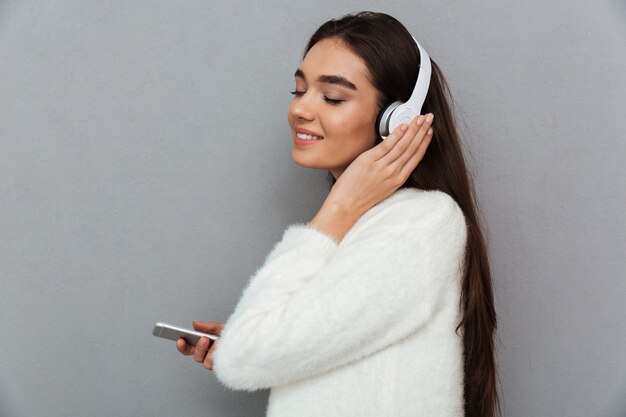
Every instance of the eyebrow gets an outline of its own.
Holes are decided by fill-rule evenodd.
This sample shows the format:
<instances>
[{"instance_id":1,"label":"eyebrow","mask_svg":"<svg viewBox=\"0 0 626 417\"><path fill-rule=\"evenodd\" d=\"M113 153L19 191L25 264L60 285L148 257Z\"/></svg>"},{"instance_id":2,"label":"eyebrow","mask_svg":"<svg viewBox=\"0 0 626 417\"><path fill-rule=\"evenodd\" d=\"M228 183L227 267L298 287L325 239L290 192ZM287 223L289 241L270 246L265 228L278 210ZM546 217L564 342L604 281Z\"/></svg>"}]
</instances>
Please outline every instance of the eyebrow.
<instances>
[{"instance_id":1,"label":"eyebrow","mask_svg":"<svg viewBox=\"0 0 626 417\"><path fill-rule=\"evenodd\" d=\"M336 75L320 75L317 79L317 81L323 83L336 84L353 90L357 90L356 85L351 82L344 77ZM301 69L298 68L295 72L294 76L302 78L306 80L305 76Z\"/></svg>"}]
</instances>

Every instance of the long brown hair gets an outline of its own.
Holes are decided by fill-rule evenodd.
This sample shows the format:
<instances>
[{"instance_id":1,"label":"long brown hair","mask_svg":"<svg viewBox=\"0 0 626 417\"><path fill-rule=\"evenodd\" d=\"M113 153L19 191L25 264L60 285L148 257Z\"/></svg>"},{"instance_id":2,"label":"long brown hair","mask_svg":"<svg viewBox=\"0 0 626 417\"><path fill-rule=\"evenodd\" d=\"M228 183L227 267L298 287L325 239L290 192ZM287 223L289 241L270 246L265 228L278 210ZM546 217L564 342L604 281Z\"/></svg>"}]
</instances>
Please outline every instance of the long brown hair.
<instances>
[{"instance_id":1,"label":"long brown hair","mask_svg":"<svg viewBox=\"0 0 626 417\"><path fill-rule=\"evenodd\" d=\"M446 81L438 65L431 59L432 72L430 85L421 114L434 113L433 125L434 135L424 157L401 188L413 187L425 190L438 190L449 194L457 203L465 215L468 233L464 265L464 272L460 305L464 314L456 329L457 333L462 327L464 351L464 404L466 417L493 417L501 412L497 384L497 374L494 341L496 326L496 316L488 255L478 213L473 184L467 170L452 110L452 98ZM333 37L342 40L347 47L364 61L370 73L370 81L379 92L378 103L380 107L391 101L407 101L416 82L420 57L419 51L409 32L398 20L384 13L363 12L328 21L318 28L305 47L304 56L320 40ZM330 186L334 184L334 177L329 173Z\"/></svg>"}]
</instances>

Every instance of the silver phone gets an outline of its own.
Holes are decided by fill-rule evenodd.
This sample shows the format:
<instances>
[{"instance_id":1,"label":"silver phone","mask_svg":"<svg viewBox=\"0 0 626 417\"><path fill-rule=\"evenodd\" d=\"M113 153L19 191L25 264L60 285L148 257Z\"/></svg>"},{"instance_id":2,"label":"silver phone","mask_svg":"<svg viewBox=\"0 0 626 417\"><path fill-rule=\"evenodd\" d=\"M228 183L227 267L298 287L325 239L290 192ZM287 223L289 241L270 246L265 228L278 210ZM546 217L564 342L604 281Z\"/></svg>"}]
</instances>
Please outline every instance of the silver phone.
<instances>
[{"instance_id":1,"label":"silver phone","mask_svg":"<svg viewBox=\"0 0 626 417\"><path fill-rule=\"evenodd\" d=\"M201 337L205 336L214 341L219 339L219 336L205 333L194 330L178 327L161 322L157 322L154 326L153 331L153 335L175 341L182 337L189 344L195 346Z\"/></svg>"}]
</instances>

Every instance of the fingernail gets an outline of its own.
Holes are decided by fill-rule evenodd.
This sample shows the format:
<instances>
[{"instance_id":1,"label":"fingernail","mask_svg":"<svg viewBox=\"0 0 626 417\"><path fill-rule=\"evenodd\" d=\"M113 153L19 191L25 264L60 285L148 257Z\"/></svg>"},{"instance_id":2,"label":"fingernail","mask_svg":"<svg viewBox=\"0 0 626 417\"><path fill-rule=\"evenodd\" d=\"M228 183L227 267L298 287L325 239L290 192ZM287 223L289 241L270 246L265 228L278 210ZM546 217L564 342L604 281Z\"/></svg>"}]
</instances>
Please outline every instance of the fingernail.
<instances>
[{"instance_id":1,"label":"fingernail","mask_svg":"<svg viewBox=\"0 0 626 417\"><path fill-rule=\"evenodd\" d=\"M424 117L423 116L419 116L418 121L417 119L417 123L418 125L422 125L423 121L424 121Z\"/></svg>"},{"instance_id":2,"label":"fingernail","mask_svg":"<svg viewBox=\"0 0 626 417\"><path fill-rule=\"evenodd\" d=\"M432 122L432 121L434 117L435 116L431 113L432 114L428 114L426 117L426 119L429 123Z\"/></svg>"},{"instance_id":3,"label":"fingernail","mask_svg":"<svg viewBox=\"0 0 626 417\"><path fill-rule=\"evenodd\" d=\"M429 129L427 133L429 134L427 135L432 135L433 133L433 129L431 129L433 128Z\"/></svg>"}]
</instances>

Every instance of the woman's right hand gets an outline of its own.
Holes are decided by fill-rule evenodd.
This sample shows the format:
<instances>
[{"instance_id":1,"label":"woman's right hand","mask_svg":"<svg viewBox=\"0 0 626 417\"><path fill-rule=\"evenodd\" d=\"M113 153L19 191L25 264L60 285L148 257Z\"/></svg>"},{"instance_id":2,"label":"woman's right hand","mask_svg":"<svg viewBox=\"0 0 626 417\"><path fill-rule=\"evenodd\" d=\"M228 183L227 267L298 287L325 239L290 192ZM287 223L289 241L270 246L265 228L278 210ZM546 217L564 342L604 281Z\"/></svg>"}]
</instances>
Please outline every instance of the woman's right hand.
<instances>
[{"instance_id":1,"label":"woman's right hand","mask_svg":"<svg viewBox=\"0 0 626 417\"><path fill-rule=\"evenodd\" d=\"M338 177L322 206L309 224L337 241L341 241L345 235L364 213L388 197L404 184L424 156L433 136L432 124L434 115L430 114L417 116L407 125L402 123L382 142L357 156Z\"/></svg>"},{"instance_id":2,"label":"woman's right hand","mask_svg":"<svg viewBox=\"0 0 626 417\"><path fill-rule=\"evenodd\" d=\"M206 369L212 370L213 366L213 352L219 340L213 342L207 337L202 337L198 342L196 346L190 345L186 343L185 339L179 338L176 344L179 352L186 356L193 356L194 360L199 363L202 363ZM193 328L198 331L219 336L224 327L224 323L212 322L200 322L194 321L192 324Z\"/></svg>"}]
</instances>

